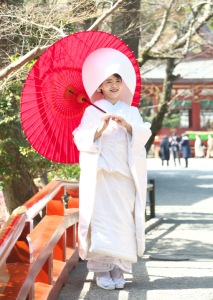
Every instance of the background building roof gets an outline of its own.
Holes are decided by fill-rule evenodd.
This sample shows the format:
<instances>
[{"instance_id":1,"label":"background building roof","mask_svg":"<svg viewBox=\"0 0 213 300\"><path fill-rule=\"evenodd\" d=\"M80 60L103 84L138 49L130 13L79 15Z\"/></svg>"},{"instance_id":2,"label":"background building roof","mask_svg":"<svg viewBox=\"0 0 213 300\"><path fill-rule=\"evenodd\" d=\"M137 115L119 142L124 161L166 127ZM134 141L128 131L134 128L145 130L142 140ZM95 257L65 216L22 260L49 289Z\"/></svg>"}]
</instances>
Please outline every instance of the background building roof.
<instances>
[{"instance_id":1,"label":"background building roof","mask_svg":"<svg viewBox=\"0 0 213 300\"><path fill-rule=\"evenodd\" d=\"M187 59L179 64L178 64L173 73L175 75L181 74L179 75L182 77L175 82L213 82L213 58L209 59L204 58L202 59L198 58L200 59ZM142 68L141 73L142 77L142 81L153 82L162 82L165 76L165 62L155 62L154 66L153 64L146 65Z\"/></svg>"}]
</instances>

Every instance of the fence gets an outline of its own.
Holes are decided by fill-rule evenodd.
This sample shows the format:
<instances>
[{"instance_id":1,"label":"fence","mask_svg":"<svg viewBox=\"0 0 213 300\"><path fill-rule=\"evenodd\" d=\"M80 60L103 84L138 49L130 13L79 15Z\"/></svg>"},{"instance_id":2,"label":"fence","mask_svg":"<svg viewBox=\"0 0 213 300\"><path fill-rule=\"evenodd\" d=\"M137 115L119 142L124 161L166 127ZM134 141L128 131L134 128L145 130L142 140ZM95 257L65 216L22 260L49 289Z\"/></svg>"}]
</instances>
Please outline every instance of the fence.
<instances>
[{"instance_id":1,"label":"fence","mask_svg":"<svg viewBox=\"0 0 213 300\"><path fill-rule=\"evenodd\" d=\"M150 207L150 213L149 217L150 219L155 217L155 180L151 179L150 178L150 182L147 186L147 192L149 192L149 201L148 203Z\"/></svg>"},{"instance_id":2,"label":"fence","mask_svg":"<svg viewBox=\"0 0 213 300\"><path fill-rule=\"evenodd\" d=\"M76 243L76 234L79 217L79 208L70 208L72 201L68 201L68 209L65 209L64 202L61 197L68 188L73 197L78 197L78 193L77 182L63 181L53 181L22 206L18 208L13 212L0 233L0 299L12 299L27 300L48 299L55 300L61 288L68 280L70 271L77 266L79 259ZM33 227L33 218L45 208L46 206L46 215L34 229Z\"/></svg>"}]
</instances>

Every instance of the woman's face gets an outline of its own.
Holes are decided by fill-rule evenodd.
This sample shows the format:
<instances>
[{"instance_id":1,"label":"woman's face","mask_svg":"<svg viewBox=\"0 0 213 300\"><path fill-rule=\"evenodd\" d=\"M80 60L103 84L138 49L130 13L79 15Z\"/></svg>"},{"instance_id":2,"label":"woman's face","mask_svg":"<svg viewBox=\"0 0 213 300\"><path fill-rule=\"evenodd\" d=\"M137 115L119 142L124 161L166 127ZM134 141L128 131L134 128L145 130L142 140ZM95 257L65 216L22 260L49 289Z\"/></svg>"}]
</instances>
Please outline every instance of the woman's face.
<instances>
[{"instance_id":1,"label":"woman's face","mask_svg":"<svg viewBox=\"0 0 213 300\"><path fill-rule=\"evenodd\" d=\"M105 99L114 99L118 98L121 92L122 88L122 80L113 75L111 75L100 85L98 90L100 93L100 89L101 89L104 95Z\"/></svg>"}]
</instances>

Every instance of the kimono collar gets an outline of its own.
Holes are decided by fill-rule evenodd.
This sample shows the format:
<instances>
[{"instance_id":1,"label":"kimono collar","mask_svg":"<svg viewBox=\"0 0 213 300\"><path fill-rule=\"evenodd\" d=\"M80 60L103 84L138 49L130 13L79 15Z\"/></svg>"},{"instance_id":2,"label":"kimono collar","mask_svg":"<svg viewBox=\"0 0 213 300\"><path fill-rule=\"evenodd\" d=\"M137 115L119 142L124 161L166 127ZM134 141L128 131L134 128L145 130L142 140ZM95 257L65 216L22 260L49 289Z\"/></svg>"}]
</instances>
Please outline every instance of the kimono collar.
<instances>
[{"instance_id":1,"label":"kimono collar","mask_svg":"<svg viewBox=\"0 0 213 300\"><path fill-rule=\"evenodd\" d=\"M127 119L130 107L130 106L123 102L124 101L117 100L119 101L115 104L114 105L109 102L109 101L105 99L100 99L102 100L96 101L95 105L96 105L101 108L107 112L112 112L114 114L121 115L126 119Z\"/></svg>"},{"instance_id":2,"label":"kimono collar","mask_svg":"<svg viewBox=\"0 0 213 300\"><path fill-rule=\"evenodd\" d=\"M119 110L121 111L123 106L123 102L119 100L114 104L110 103L108 100L104 99L103 99L99 101L101 107L105 109L105 111L114 113L116 114Z\"/></svg>"}]
</instances>

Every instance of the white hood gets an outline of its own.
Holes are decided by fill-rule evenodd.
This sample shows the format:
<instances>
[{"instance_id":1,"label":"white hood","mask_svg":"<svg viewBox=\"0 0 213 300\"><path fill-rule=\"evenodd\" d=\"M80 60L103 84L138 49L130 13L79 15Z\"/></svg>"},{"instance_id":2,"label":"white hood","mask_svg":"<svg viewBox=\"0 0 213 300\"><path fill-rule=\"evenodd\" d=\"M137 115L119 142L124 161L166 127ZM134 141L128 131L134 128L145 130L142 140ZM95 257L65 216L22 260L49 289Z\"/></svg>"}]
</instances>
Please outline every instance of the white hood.
<instances>
[{"instance_id":1,"label":"white hood","mask_svg":"<svg viewBox=\"0 0 213 300\"><path fill-rule=\"evenodd\" d=\"M117 50L109 48L101 48L91 53L86 59L83 65L82 72L82 77L84 86L87 93L93 103L104 98L104 95L96 91L97 89L102 83L105 80L110 76L116 73L122 77L122 81L123 85L122 87L122 91L119 97L119 100L123 101L129 105L131 105L136 86L136 74L133 66L131 62L124 54Z\"/></svg>"}]
</instances>

